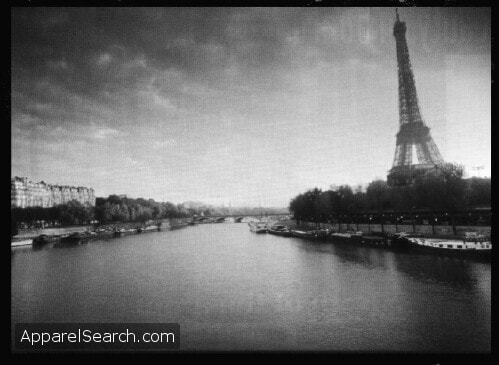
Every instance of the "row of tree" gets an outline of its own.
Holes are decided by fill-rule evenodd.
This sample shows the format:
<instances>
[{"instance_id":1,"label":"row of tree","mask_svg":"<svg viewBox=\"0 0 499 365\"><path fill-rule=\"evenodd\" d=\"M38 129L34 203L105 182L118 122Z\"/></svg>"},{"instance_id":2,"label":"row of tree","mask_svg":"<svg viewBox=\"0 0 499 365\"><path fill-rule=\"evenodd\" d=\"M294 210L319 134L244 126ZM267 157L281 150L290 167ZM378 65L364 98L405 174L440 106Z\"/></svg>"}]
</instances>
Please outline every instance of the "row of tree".
<instances>
[{"instance_id":1,"label":"row of tree","mask_svg":"<svg viewBox=\"0 0 499 365\"><path fill-rule=\"evenodd\" d=\"M443 211L451 213L482 206L491 206L491 178L477 178L463 179L463 166L451 164L444 164L435 169L417 177L412 185L397 187L388 186L387 182L382 180L376 180L370 183L365 190L360 187L354 189L347 185L338 186L326 191L315 188L299 195L291 200L289 208L294 215L296 219L303 220L311 219L325 221L332 215L341 215L356 214L366 212L376 212L411 211L420 210Z\"/></svg>"},{"instance_id":2,"label":"row of tree","mask_svg":"<svg viewBox=\"0 0 499 365\"><path fill-rule=\"evenodd\" d=\"M11 208L11 219L13 226L17 226L22 225L28 228L39 226L42 221L47 226L68 225L83 224L91 222L95 219L95 208L89 205L84 205L77 201L73 200L65 204L47 208L39 207L15 208Z\"/></svg>"},{"instance_id":3,"label":"row of tree","mask_svg":"<svg viewBox=\"0 0 499 365\"><path fill-rule=\"evenodd\" d=\"M140 198L136 199L128 198L122 198L116 195L112 195L107 198L96 198L96 206L85 205L75 200L69 202L64 204L48 208L39 207L17 208L12 208L11 213L12 227L17 227L22 226L28 228L35 227L39 227L42 221L45 226L71 225L88 224L96 221L103 224L117 222L145 222L149 220L156 220L168 218L178 218L192 216L198 212L191 209L187 209L182 205L176 205L169 202L163 203L156 202L152 199L148 200Z\"/></svg>"},{"instance_id":4,"label":"row of tree","mask_svg":"<svg viewBox=\"0 0 499 365\"><path fill-rule=\"evenodd\" d=\"M95 216L96 220L102 223L119 222L145 222L149 220L157 220L169 218L180 218L192 216L197 213L193 209L188 209L181 204L176 205L169 202L157 202L152 199L147 200L142 198L132 199L134 198L123 198L116 195L112 195L107 198L96 198Z\"/></svg>"},{"instance_id":5,"label":"row of tree","mask_svg":"<svg viewBox=\"0 0 499 365\"><path fill-rule=\"evenodd\" d=\"M219 206L215 206L207 204L200 202L193 202L191 201L182 203L182 206L192 212L194 212L199 215L210 216L226 216L231 215L252 216L256 216L268 214L289 214L288 209L283 207L247 207Z\"/></svg>"},{"instance_id":6,"label":"row of tree","mask_svg":"<svg viewBox=\"0 0 499 365\"><path fill-rule=\"evenodd\" d=\"M114 195L112 195L107 198L96 198L95 218L100 222L106 223L119 221L122 222L144 222L150 220L156 220L168 218L181 218L199 216L238 215L256 215L270 213L284 214L288 213L287 209L279 208L218 207L197 202L187 202L175 205L169 202L157 202L152 199L147 200L140 198L136 199L124 198Z\"/></svg>"},{"instance_id":7,"label":"row of tree","mask_svg":"<svg viewBox=\"0 0 499 365\"><path fill-rule=\"evenodd\" d=\"M151 220L192 217L196 215L212 216L238 214L255 215L269 213L288 213L286 209L280 208L243 208L217 207L198 202L188 202L181 204L174 204L170 202L157 202L152 199L139 198L135 199L115 195L111 195L106 198L96 198L96 206L84 205L75 200L62 205L48 208L37 207L19 208L11 208L13 227L21 226L25 228L38 227L42 226L50 226L88 224L95 222L102 224L121 222L145 222Z\"/></svg>"}]
</instances>

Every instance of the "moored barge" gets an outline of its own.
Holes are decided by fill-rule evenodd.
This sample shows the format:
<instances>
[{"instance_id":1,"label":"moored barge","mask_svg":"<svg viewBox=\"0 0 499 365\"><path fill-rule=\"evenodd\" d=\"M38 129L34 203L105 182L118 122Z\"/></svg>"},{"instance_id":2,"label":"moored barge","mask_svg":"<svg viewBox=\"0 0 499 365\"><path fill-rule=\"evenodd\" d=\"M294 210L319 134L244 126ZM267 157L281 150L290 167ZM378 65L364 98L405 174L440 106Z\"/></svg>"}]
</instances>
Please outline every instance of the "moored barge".
<instances>
[{"instance_id":1,"label":"moored barge","mask_svg":"<svg viewBox=\"0 0 499 365\"><path fill-rule=\"evenodd\" d=\"M269 228L267 232L270 234L287 237L291 237L292 236L292 232L285 226L281 225L275 225L270 228Z\"/></svg>"},{"instance_id":2,"label":"moored barge","mask_svg":"<svg viewBox=\"0 0 499 365\"><path fill-rule=\"evenodd\" d=\"M363 235L361 231L349 231L345 232L336 232L332 233L329 235L329 239L333 242L353 242L360 243Z\"/></svg>"},{"instance_id":3,"label":"moored barge","mask_svg":"<svg viewBox=\"0 0 499 365\"><path fill-rule=\"evenodd\" d=\"M248 224L250 228L250 231L257 233L266 233L268 229L267 226L267 224L263 222L251 222Z\"/></svg>"},{"instance_id":4,"label":"moored barge","mask_svg":"<svg viewBox=\"0 0 499 365\"><path fill-rule=\"evenodd\" d=\"M51 243L56 243L60 241L62 237L58 235L53 235L41 234L33 239L32 244L35 246L39 246Z\"/></svg>"},{"instance_id":5,"label":"moored barge","mask_svg":"<svg viewBox=\"0 0 499 365\"><path fill-rule=\"evenodd\" d=\"M492 244L489 238L484 236L474 236L468 235L461 239L430 238L420 237L416 237L409 235L405 238L408 240L410 248L416 251L432 252L444 254L470 256L485 257L491 257Z\"/></svg>"},{"instance_id":6,"label":"moored barge","mask_svg":"<svg viewBox=\"0 0 499 365\"><path fill-rule=\"evenodd\" d=\"M321 230L312 230L308 231L294 230L291 231L293 237L304 238L317 240L320 239L325 239L329 236L329 232L326 230Z\"/></svg>"}]
</instances>

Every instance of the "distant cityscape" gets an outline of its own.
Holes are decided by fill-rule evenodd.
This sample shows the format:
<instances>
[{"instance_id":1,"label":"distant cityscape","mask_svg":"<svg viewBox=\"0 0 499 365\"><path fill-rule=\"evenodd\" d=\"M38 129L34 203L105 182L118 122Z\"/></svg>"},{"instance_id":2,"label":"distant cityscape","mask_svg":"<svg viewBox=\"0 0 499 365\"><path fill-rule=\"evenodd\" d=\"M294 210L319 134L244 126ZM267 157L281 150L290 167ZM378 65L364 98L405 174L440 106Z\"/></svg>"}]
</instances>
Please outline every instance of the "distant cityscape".
<instances>
[{"instance_id":1,"label":"distant cityscape","mask_svg":"<svg viewBox=\"0 0 499 365\"><path fill-rule=\"evenodd\" d=\"M43 181L37 183L33 182L27 177L16 177L11 178L11 207L25 208L30 207L42 207L47 208L67 203L73 200L85 205L95 206L96 200L95 193L93 188L78 186L56 185L48 184Z\"/></svg>"},{"instance_id":2,"label":"distant cityscape","mask_svg":"<svg viewBox=\"0 0 499 365\"><path fill-rule=\"evenodd\" d=\"M84 205L95 207L97 199L95 195L94 189L90 187L77 186L57 185L49 184L43 181L37 182L33 182L27 177L18 177L16 176L11 179L11 208L30 208L35 207L48 208L60 205L66 204L71 201L76 201ZM275 214L288 213L288 207L246 207L216 206L200 202L189 201L179 204L184 210L193 213L197 213L203 215L222 215L245 214ZM124 194L116 194L115 196L120 199L128 199L135 200Z\"/></svg>"}]
</instances>

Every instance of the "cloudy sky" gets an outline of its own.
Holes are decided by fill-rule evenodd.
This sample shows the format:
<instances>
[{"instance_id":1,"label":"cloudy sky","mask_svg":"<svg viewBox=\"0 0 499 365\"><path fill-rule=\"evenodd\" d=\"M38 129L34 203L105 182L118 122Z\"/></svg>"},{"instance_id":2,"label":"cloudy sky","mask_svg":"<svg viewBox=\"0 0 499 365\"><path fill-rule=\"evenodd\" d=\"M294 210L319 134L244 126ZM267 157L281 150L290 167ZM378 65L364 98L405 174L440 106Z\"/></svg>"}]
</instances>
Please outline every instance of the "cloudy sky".
<instances>
[{"instance_id":1,"label":"cloudy sky","mask_svg":"<svg viewBox=\"0 0 499 365\"><path fill-rule=\"evenodd\" d=\"M34 181L94 187L98 197L116 193L178 203L191 200L214 204L264 206L286 206L291 198L309 188L343 184L360 185L379 177L385 178L393 160L398 122L397 63L392 29L395 16L391 8L13 8L11 45L12 77L12 176L27 176ZM407 37L422 114L445 160L464 164L468 175L476 174L475 166L484 166L479 175L491 176L491 61L490 10L486 8L401 8L401 19L407 23Z\"/></svg>"}]
</instances>

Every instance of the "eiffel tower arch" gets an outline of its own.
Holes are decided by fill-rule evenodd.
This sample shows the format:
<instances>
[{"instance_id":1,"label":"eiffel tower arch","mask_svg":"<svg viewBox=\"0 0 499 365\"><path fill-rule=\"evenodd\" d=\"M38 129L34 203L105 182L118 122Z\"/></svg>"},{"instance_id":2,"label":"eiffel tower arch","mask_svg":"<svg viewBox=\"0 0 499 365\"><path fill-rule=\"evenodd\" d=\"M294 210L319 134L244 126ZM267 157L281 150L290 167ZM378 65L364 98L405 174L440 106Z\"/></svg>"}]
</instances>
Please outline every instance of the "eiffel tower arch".
<instances>
[{"instance_id":1,"label":"eiffel tower arch","mask_svg":"<svg viewBox=\"0 0 499 365\"><path fill-rule=\"evenodd\" d=\"M433 169L444 161L430 133L430 129L424 122L420 112L416 88L406 38L406 23L400 21L398 11L396 9L396 20L393 30L393 34L396 40L396 45L398 68L398 84L400 129L396 136L396 147L392 167L387 176L388 185L407 185L412 183L415 177Z\"/></svg>"}]
</instances>

